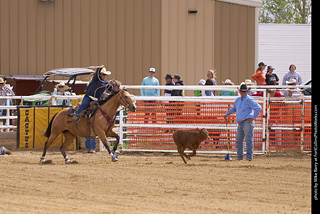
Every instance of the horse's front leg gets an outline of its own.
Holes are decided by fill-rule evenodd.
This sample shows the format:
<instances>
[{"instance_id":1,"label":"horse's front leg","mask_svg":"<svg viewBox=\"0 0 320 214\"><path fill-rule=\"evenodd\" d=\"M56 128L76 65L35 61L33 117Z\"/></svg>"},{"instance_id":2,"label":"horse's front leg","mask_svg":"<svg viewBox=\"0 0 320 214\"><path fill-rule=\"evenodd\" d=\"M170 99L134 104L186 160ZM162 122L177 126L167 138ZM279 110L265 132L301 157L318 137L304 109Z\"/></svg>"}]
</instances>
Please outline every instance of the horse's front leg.
<instances>
[{"instance_id":1,"label":"horse's front leg","mask_svg":"<svg viewBox=\"0 0 320 214\"><path fill-rule=\"evenodd\" d=\"M98 133L97 132L98 136L104 145L108 152L111 157L111 159L113 162L118 161L118 155L114 155L114 151L110 149L110 143L108 141L104 131L102 129L102 131Z\"/></svg>"},{"instance_id":2,"label":"horse's front leg","mask_svg":"<svg viewBox=\"0 0 320 214\"><path fill-rule=\"evenodd\" d=\"M106 133L106 136L111 137L112 137L116 138L116 142L112 150L110 151L114 153L115 153L117 149L119 142L120 138L118 134L116 133L111 129L111 130Z\"/></svg>"}]
</instances>

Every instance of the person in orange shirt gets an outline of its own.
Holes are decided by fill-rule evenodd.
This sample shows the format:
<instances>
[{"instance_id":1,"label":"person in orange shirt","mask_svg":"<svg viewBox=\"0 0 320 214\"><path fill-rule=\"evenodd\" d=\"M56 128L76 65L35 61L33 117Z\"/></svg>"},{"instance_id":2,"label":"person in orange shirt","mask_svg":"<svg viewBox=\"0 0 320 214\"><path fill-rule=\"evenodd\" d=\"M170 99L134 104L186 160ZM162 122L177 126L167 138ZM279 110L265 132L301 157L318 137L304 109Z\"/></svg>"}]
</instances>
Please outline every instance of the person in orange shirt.
<instances>
[{"instance_id":1,"label":"person in orange shirt","mask_svg":"<svg viewBox=\"0 0 320 214\"><path fill-rule=\"evenodd\" d=\"M261 61L258 65L258 67L255 74L254 74L250 77L255 80L257 83L257 85L266 85L266 78L263 72L266 67L266 65L262 62Z\"/></svg>"}]
</instances>

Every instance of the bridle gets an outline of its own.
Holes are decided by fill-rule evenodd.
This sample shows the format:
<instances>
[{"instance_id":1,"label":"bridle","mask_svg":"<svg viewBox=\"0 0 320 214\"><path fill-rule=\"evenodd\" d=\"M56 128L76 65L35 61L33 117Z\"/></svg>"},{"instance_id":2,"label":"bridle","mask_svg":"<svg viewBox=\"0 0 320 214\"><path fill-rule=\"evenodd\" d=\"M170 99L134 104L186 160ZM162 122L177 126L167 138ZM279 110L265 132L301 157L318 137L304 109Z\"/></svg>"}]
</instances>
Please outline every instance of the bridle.
<instances>
[{"instance_id":1,"label":"bridle","mask_svg":"<svg viewBox=\"0 0 320 214\"><path fill-rule=\"evenodd\" d=\"M121 89L123 90L122 92L120 88L118 93L120 98L123 102L124 103L127 105L123 107L128 108L129 108L130 104L125 98L123 94L124 94L125 89Z\"/></svg>"}]
</instances>

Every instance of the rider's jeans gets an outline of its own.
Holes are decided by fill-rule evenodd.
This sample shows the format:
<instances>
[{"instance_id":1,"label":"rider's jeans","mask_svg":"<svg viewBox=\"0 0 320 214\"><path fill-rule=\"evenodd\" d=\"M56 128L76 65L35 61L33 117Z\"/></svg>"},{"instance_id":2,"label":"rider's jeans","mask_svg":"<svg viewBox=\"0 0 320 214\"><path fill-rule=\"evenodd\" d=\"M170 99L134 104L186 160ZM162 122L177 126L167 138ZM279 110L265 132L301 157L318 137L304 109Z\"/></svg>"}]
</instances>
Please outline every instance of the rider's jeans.
<instances>
[{"instance_id":1,"label":"rider's jeans","mask_svg":"<svg viewBox=\"0 0 320 214\"><path fill-rule=\"evenodd\" d=\"M85 95L81 104L77 112L76 111L76 115L80 114L82 111L89 107L91 100L92 102L91 98L90 98L86 95Z\"/></svg>"}]
</instances>

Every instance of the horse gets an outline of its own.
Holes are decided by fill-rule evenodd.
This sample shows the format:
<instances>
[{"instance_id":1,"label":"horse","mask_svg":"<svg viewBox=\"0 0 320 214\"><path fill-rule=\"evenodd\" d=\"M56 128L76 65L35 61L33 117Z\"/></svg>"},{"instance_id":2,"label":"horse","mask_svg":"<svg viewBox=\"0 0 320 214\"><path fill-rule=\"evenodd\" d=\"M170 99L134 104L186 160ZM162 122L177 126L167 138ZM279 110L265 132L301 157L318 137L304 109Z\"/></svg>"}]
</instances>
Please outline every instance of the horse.
<instances>
[{"instance_id":1,"label":"horse","mask_svg":"<svg viewBox=\"0 0 320 214\"><path fill-rule=\"evenodd\" d=\"M40 164L48 163L45 159L45 157L47 150L53 142L62 132L65 137L65 141L61 144L60 150L65 160L65 164L73 163L68 157L65 151L68 146L72 143L76 136L87 137L93 137L98 136L108 151L112 161L114 162L118 160L117 155L114 155L115 152L119 143L120 138L118 134L114 132L112 128L114 124L114 120L113 119L117 110L120 105L133 112L136 110L136 106L129 93L126 89L119 88L119 89L108 97L105 102L102 101L93 116L89 118L89 122L86 117L81 117L79 122L72 121L71 117L67 115L68 109L65 109L56 114L51 120L46 131L43 135L49 139L45 143L43 152L42 156L40 160ZM107 137L116 137L116 142L113 150L110 150L110 145L107 140Z\"/></svg>"}]
</instances>

